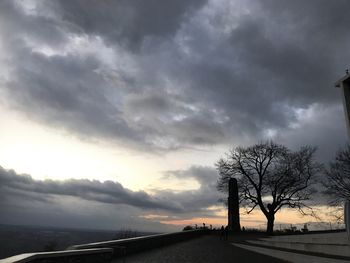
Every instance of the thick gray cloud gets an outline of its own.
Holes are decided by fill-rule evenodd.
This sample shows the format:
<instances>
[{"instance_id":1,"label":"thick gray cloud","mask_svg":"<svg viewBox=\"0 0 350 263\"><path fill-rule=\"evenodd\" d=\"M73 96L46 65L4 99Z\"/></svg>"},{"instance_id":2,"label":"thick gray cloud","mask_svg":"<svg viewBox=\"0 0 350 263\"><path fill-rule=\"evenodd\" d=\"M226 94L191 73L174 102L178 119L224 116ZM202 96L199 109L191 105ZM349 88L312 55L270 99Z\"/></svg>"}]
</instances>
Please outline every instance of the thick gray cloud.
<instances>
[{"instance_id":1,"label":"thick gray cloud","mask_svg":"<svg viewBox=\"0 0 350 263\"><path fill-rule=\"evenodd\" d=\"M123 204L146 209L159 209L173 211L181 210L180 206L167 200L166 198L155 198L142 191L134 192L125 188L120 183L109 181L101 182L96 180L92 181L85 179L81 179L77 180L73 179L64 181L50 180L46 180L42 181L33 179L30 175L19 175L11 170L6 170L0 167L1 196L3 200L7 199L11 199L15 192L19 195L26 197L33 196L33 200L50 201L50 197L55 196L66 196L77 197L85 200L89 200L103 203L116 204Z\"/></svg>"},{"instance_id":2,"label":"thick gray cloud","mask_svg":"<svg viewBox=\"0 0 350 263\"><path fill-rule=\"evenodd\" d=\"M144 210L134 207L121 204L109 204L88 200L78 199L73 197L65 196L51 200L51 202L36 200L32 195L25 197L17 194L11 197L11 200L1 201L1 208L0 221L2 224L23 225L30 225L53 226L59 227L100 229L115 230L127 228L144 231L166 232L179 230L179 227L163 224L158 221L140 217Z\"/></svg>"},{"instance_id":3,"label":"thick gray cloud","mask_svg":"<svg viewBox=\"0 0 350 263\"><path fill-rule=\"evenodd\" d=\"M340 103L339 92L332 88L333 82L342 75L350 58L347 48L350 38L346 32L349 18L338 16L347 4L345 0L333 1L268 1L263 4L258 1L146 1L96 1L87 5L83 0L50 2L38 1L31 5L24 1L2 1L1 6L1 31L3 55L0 59L1 67L7 69L0 82L8 105L25 112L32 118L57 127L63 128L79 136L114 141L135 148L151 150L171 150L187 147L254 141L266 138L266 132L273 130L281 138L286 131L298 131L289 127L298 121L298 110L305 109L317 104L329 112ZM339 134L344 130L341 124L331 119L323 119L336 127ZM326 138L337 145L343 143L344 138ZM314 126L312 132L319 133Z\"/></svg>"},{"instance_id":4,"label":"thick gray cloud","mask_svg":"<svg viewBox=\"0 0 350 263\"><path fill-rule=\"evenodd\" d=\"M88 4L84 1L79 0L75 1L58 1L58 8L64 21L68 21L73 25L75 30L89 34L99 35L108 40L109 44L121 43L126 45L130 48L140 47L145 38L150 37L162 38L171 37L178 29L184 21L190 16L194 9L198 8L206 2L205 0L192 0L188 1L182 0L174 2L170 0L162 1L151 0L146 2L141 0L137 0L129 1L125 0L113 1L94 1Z\"/></svg>"}]
</instances>

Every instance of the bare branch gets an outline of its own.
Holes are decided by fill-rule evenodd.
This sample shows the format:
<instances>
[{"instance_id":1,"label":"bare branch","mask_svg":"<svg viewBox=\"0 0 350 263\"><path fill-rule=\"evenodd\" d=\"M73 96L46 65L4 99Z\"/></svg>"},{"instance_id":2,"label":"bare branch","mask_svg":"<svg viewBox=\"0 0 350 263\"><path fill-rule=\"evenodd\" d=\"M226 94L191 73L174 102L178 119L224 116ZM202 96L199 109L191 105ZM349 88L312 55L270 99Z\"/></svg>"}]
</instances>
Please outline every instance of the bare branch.
<instances>
[{"instance_id":1,"label":"bare branch","mask_svg":"<svg viewBox=\"0 0 350 263\"><path fill-rule=\"evenodd\" d=\"M330 168L326 172L326 179L323 183L327 191L325 192L330 198L330 205L338 205L346 200L350 200L350 145L347 145L345 149L341 150L338 152L334 161L330 163Z\"/></svg>"}]
</instances>

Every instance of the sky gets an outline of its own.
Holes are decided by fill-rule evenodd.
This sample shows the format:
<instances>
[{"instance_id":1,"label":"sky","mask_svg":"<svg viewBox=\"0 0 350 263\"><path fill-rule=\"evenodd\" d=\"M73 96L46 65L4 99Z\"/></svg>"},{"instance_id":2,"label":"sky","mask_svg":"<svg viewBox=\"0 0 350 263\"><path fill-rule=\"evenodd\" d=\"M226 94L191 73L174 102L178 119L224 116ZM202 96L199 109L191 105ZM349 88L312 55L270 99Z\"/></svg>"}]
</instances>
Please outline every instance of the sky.
<instances>
[{"instance_id":1,"label":"sky","mask_svg":"<svg viewBox=\"0 0 350 263\"><path fill-rule=\"evenodd\" d=\"M146 231L177 231L187 224L204 223L216 225L226 224L226 213L218 199L224 197L216 191L217 172L214 164L232 147L250 145L269 139L295 150L304 145L318 146L317 159L326 164L347 141L340 89L334 88L334 82L343 76L350 63L350 35L348 31L350 17L343 15L348 6L348 0L293 0L177 0L115 0L71 1L17 0L2 0L0 6L0 223L105 229L129 228ZM284 210L277 215L277 223L303 222L308 219L298 217L292 211ZM249 216L242 214L242 225L253 226L264 224L265 220L259 213Z\"/></svg>"}]
</instances>

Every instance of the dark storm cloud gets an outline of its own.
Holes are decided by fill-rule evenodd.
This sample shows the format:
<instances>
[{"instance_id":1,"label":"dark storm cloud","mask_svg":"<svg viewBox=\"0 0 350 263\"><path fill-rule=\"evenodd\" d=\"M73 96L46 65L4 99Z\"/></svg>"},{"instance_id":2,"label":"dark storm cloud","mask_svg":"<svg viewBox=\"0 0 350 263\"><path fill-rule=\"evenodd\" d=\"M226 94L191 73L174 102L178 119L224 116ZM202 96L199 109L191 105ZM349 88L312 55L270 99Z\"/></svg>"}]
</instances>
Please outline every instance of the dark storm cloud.
<instances>
[{"instance_id":1,"label":"dark storm cloud","mask_svg":"<svg viewBox=\"0 0 350 263\"><path fill-rule=\"evenodd\" d=\"M20 196L24 198L29 198L34 200L50 202L53 196L66 196L77 197L82 199L111 204L123 204L139 208L148 209L157 209L173 211L181 210L181 207L165 198L161 199L148 195L146 192L142 191L135 192L125 188L120 183L109 181L102 182L95 180L91 181L86 179L60 181L52 180L46 180L42 181L33 179L30 175L19 175L11 170L6 170L0 167L0 195L2 200L6 202L6 199L11 200L15 196Z\"/></svg>"},{"instance_id":2,"label":"dark storm cloud","mask_svg":"<svg viewBox=\"0 0 350 263\"><path fill-rule=\"evenodd\" d=\"M34 196L33 192L22 195L15 189L12 195L7 191L6 196L10 198L0 200L1 211L0 216L0 221L2 224L21 225L33 225L78 228L102 229L115 230L125 228L147 231L162 232L177 231L177 228L162 224L155 220L148 220L140 217L140 214L147 213L148 210L143 209L129 205L105 203L97 201L78 198L72 196L62 195L48 196L43 194L38 194ZM39 195L43 197L38 200Z\"/></svg>"},{"instance_id":3,"label":"dark storm cloud","mask_svg":"<svg viewBox=\"0 0 350 263\"><path fill-rule=\"evenodd\" d=\"M11 223L26 223L21 219L42 224L48 221L52 223L60 221L63 213L67 218L57 225L67 226L81 219L86 227L93 227L92 222L86 219L87 214L94 214L95 221L97 217L112 226L111 215L115 213L116 219L127 225L127 215L133 215L131 224L142 226L142 220L151 225L160 220L164 221L176 219L181 215L181 219L189 219L197 216L206 217L217 217L214 210L208 210L209 207L219 204L218 200L220 196L215 189L216 179L216 170L209 167L193 167L187 170L171 171L165 173L165 178L174 176L182 180L187 180L191 178L199 182L200 188L195 190L175 192L168 190L155 190L152 196L142 191L132 191L115 182L109 181L102 182L94 180L81 179L77 180L73 179L61 181L55 180L37 180L28 175L20 175L13 171L0 167L0 203L1 211L0 222L5 223L11 222L11 218L18 218ZM140 214L161 214L166 213L166 217L150 219L139 217ZM123 217L114 211L123 211Z\"/></svg>"},{"instance_id":4,"label":"dark storm cloud","mask_svg":"<svg viewBox=\"0 0 350 263\"><path fill-rule=\"evenodd\" d=\"M113 1L93 1L88 4L84 0L68 1L59 1L59 6L63 20L68 21L84 33L100 35L108 40L109 44L114 45L114 43L123 43L132 48L139 47L146 37L171 37L181 25L191 14L193 10L202 6L207 0L185 0L175 1L169 0L161 1L151 0L146 2L141 0L135 0L131 1L125 0Z\"/></svg>"},{"instance_id":5,"label":"dark storm cloud","mask_svg":"<svg viewBox=\"0 0 350 263\"><path fill-rule=\"evenodd\" d=\"M126 122L120 117L121 113L118 105L111 103L106 96L107 90L106 86L101 86L104 82L103 78L95 71L100 65L99 61L92 57L81 57L72 55L68 57L63 57L57 56L47 57L38 53L33 53L28 50L22 50L21 57L23 61L20 68L15 71L17 78L5 83L11 93L21 104L17 107L31 108L33 113L35 119L37 114L41 119L56 126L62 126L71 130L80 131L82 135L89 136L93 136L99 133L102 137L113 139L117 133L121 140L126 139L136 141L142 140L140 134L129 128Z\"/></svg>"},{"instance_id":6,"label":"dark storm cloud","mask_svg":"<svg viewBox=\"0 0 350 263\"><path fill-rule=\"evenodd\" d=\"M232 143L250 143L265 138L270 130L279 139L291 145L301 143L298 110L307 109L317 104L328 113L340 102L340 93L332 87L334 81L341 76L350 60L350 54L346 51L350 41L346 26L350 18L340 15L347 5L346 0L332 1L317 0L307 1L220 1L93 1L88 5L83 1L70 1L40 2L35 8L29 9L14 1L3 1L1 11L1 30L3 54L0 65L11 70L1 80L8 104L47 124L66 129L76 135L114 141L135 148L151 150L172 150L184 147L193 147ZM342 134L343 128L339 122L326 113L323 121L336 128L336 134ZM343 138L332 136L331 128L321 132L332 145L343 144ZM316 124L308 127L308 132L318 134L314 138L321 138ZM314 141L322 147L324 139Z\"/></svg>"},{"instance_id":7,"label":"dark storm cloud","mask_svg":"<svg viewBox=\"0 0 350 263\"><path fill-rule=\"evenodd\" d=\"M344 71L348 64L349 55L344 48L349 45L350 40L346 30L346 25L350 18L339 18L340 11L347 5L346 1L331 2L320 0L313 1L273 1L259 2L259 6L255 9L256 19L248 19L232 32L232 45L241 50L242 61L252 70L259 69L263 75L263 81L266 81L268 75L276 84L268 88L272 91L284 96L293 103L303 104L318 101L333 101L338 98L332 91L332 84Z\"/></svg>"},{"instance_id":8,"label":"dark storm cloud","mask_svg":"<svg viewBox=\"0 0 350 263\"><path fill-rule=\"evenodd\" d=\"M169 213L185 213L204 211L207 207L218 204L219 195L216 190L216 182L217 176L215 168L196 166L187 170L169 171L164 174L164 178L173 177L186 181L190 178L194 179L200 184L200 188L196 190L182 191L175 193L169 190L152 190L156 193L152 196L143 191L133 191L123 187L120 183L111 181L100 182L96 180L80 179L73 179L60 181L56 180L38 180L34 179L29 175L21 175L12 170L6 170L0 166L0 194L3 204L17 199L30 201L30 200L49 204L58 198L77 198L83 200L96 202L104 204L125 205L148 211L157 210L165 211Z\"/></svg>"}]
</instances>

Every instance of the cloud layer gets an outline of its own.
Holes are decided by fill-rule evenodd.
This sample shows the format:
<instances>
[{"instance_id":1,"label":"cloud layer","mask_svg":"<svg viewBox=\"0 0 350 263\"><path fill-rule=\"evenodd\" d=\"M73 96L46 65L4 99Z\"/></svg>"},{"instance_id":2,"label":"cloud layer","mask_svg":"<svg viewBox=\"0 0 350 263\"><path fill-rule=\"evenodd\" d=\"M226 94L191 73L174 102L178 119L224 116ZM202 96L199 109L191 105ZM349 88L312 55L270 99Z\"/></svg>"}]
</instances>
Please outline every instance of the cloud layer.
<instances>
[{"instance_id":1,"label":"cloud layer","mask_svg":"<svg viewBox=\"0 0 350 263\"><path fill-rule=\"evenodd\" d=\"M174 211L180 210L180 207L166 200L165 198L161 199L154 198L142 191L134 192L125 188L119 183L110 181L102 182L96 180L92 181L85 179L73 179L64 181L50 180L46 180L42 181L33 179L30 175L17 175L13 170L8 171L0 167L0 178L2 194L1 195L5 199L11 199L15 191L19 195L32 196L31 198L49 202L51 196L67 196L76 197L87 200L110 204L123 204L146 209L158 209Z\"/></svg>"},{"instance_id":2,"label":"cloud layer","mask_svg":"<svg viewBox=\"0 0 350 263\"><path fill-rule=\"evenodd\" d=\"M130 226L147 230L142 224L144 223L153 230L157 227L163 231L171 229L170 226L162 225L158 222L177 219L190 219L194 217L217 217L214 210L207 209L218 204L219 194L215 191L216 173L211 167L194 167L185 171L175 171L167 172L165 177L174 176L183 180L190 178L197 180L201 187L196 190L175 192L168 190L158 190L152 195L142 191L132 191L125 188L119 183L110 181L101 182L84 179L59 181L55 180L35 180L29 175L21 175L12 170L6 170L0 166L0 204L2 211L0 218L0 223L6 223L35 224L39 222L46 224L57 224L57 226L66 226L80 220L80 227L92 227L92 223L99 218L100 222L99 228L109 228ZM57 214L61 214L62 223L57 220L51 221ZM110 222L115 217L115 223ZM131 221L127 221L129 216ZM63 219L66 214L67 218Z\"/></svg>"},{"instance_id":3,"label":"cloud layer","mask_svg":"<svg viewBox=\"0 0 350 263\"><path fill-rule=\"evenodd\" d=\"M4 101L10 106L28 114L32 118L52 126L62 128L78 136L113 141L133 148L152 150L172 150L185 147L198 147L228 143L245 142L263 138L271 130L282 133L297 121L297 112L317 104L326 110L340 104L339 94L332 87L334 81L341 76L350 58L346 51L350 41L347 31L348 17L339 18L339 14L346 6L346 1L331 2L322 0L305 1L268 1L263 4L258 1L151 1L146 4L141 1L97 1L88 5L83 1L69 1L1 1L1 50L0 65L2 69L1 87ZM337 127L341 133L344 128L332 119L325 119Z\"/></svg>"}]
</instances>

